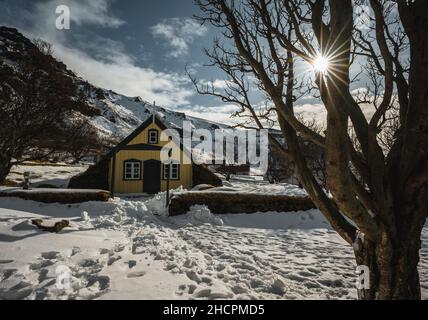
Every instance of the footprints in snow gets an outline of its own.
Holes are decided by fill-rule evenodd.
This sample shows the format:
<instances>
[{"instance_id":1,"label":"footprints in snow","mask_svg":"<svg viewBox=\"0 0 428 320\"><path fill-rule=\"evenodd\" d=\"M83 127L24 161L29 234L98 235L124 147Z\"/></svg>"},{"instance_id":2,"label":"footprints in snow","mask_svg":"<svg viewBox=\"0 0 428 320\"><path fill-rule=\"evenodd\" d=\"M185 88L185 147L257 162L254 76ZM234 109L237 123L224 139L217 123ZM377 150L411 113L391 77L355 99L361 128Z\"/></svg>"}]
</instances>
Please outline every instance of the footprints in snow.
<instances>
[{"instance_id":1,"label":"footprints in snow","mask_svg":"<svg viewBox=\"0 0 428 320\"><path fill-rule=\"evenodd\" d=\"M15 269L5 269L0 271L0 277L1 281L0 290L0 299L13 300L32 299L43 298L47 297L42 294L47 292L47 287L52 286L55 282L55 274L53 276L51 267L56 264L60 256L58 252L44 252L35 262L28 265L28 269L33 272L31 276L27 276ZM9 263L15 262L12 259Z\"/></svg>"},{"instance_id":2,"label":"footprints in snow","mask_svg":"<svg viewBox=\"0 0 428 320\"><path fill-rule=\"evenodd\" d=\"M0 260L0 265L5 264L9 264L15 261L13 260Z\"/></svg>"},{"instance_id":3,"label":"footprints in snow","mask_svg":"<svg viewBox=\"0 0 428 320\"><path fill-rule=\"evenodd\" d=\"M140 271L142 272L132 272L127 274L127 278L139 278L145 276L146 272L144 271Z\"/></svg>"},{"instance_id":4,"label":"footprints in snow","mask_svg":"<svg viewBox=\"0 0 428 320\"><path fill-rule=\"evenodd\" d=\"M184 284L178 288L177 295L187 294L196 299L212 299L216 297L241 299L276 298L302 298L314 296L327 297L328 295L352 298L354 282L352 249L344 245L331 241L331 233L318 230L276 230L269 233L257 230L240 232L236 228L204 225L199 227L187 226L177 230L165 230L155 233L145 230L144 235L134 239L134 251L143 250L152 254L156 260L164 261L166 271L183 274L193 283L192 288ZM218 284L221 288L219 295L217 291Z\"/></svg>"},{"instance_id":5,"label":"footprints in snow","mask_svg":"<svg viewBox=\"0 0 428 320\"><path fill-rule=\"evenodd\" d=\"M13 263L15 260L0 260L0 299L11 299L15 300L28 299L96 299L109 291L110 285L110 277L101 274L104 269L113 265L122 259L121 253L125 252L126 246L122 244L118 244L111 249L100 249L99 254L96 258L88 258L88 254L84 252L78 247L74 247L66 254L55 251L42 252L39 257L27 266L29 272L20 272L16 269L11 268L7 268L7 264ZM144 276L145 272L130 272L127 278L138 278ZM125 262L128 269L132 269L137 265L137 261L133 260Z\"/></svg>"}]
</instances>

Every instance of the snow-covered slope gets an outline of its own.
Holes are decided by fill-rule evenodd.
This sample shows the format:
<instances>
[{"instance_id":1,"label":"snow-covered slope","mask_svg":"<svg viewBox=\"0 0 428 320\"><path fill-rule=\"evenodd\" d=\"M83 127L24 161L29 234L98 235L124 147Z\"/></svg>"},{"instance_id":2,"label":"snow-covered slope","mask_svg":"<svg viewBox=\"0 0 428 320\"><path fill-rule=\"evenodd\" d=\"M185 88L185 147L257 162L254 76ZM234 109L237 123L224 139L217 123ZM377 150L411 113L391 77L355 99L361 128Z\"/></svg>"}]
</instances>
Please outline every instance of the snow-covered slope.
<instances>
[{"instance_id":1,"label":"snow-covered slope","mask_svg":"<svg viewBox=\"0 0 428 320\"><path fill-rule=\"evenodd\" d=\"M80 88L86 97L89 104L99 110L102 115L91 117L91 121L98 129L106 134L111 134L121 138L125 137L149 117L154 114L165 123L166 127L180 129L183 125L183 121L188 121L192 123L192 128L203 129L207 129L211 131L221 128L229 128L229 126L189 116L183 113L171 110L155 105L143 100L141 97L129 97L107 90L93 86L81 80Z\"/></svg>"}]
</instances>

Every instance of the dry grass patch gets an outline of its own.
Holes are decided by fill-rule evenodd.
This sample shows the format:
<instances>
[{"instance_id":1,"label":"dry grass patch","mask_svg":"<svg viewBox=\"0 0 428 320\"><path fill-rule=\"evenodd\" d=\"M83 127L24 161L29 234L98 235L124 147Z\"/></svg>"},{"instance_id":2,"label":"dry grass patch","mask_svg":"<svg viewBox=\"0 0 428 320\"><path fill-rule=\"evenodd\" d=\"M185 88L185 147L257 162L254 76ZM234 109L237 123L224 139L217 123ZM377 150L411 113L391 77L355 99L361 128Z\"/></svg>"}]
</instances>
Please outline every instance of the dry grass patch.
<instances>
[{"instance_id":1,"label":"dry grass patch","mask_svg":"<svg viewBox=\"0 0 428 320\"><path fill-rule=\"evenodd\" d=\"M316 208L310 197L278 195L259 194L243 193L210 192L182 192L174 195L169 206L169 212L171 216L186 214L192 205L206 205L214 214L236 214L247 213L270 212L287 212L304 211Z\"/></svg>"},{"instance_id":2,"label":"dry grass patch","mask_svg":"<svg viewBox=\"0 0 428 320\"><path fill-rule=\"evenodd\" d=\"M30 200L38 202L47 203L55 203L68 204L81 203L85 202L94 201L106 202L111 198L110 192L102 190L73 190L73 193L66 189L62 190L58 189L44 190L33 189L28 191L20 189L9 189L0 191L0 197L15 197L20 198L26 200Z\"/></svg>"},{"instance_id":3,"label":"dry grass patch","mask_svg":"<svg viewBox=\"0 0 428 320\"><path fill-rule=\"evenodd\" d=\"M7 187L19 187L20 185L20 183L12 180L6 179L5 181L0 184L0 186Z\"/></svg>"}]
</instances>

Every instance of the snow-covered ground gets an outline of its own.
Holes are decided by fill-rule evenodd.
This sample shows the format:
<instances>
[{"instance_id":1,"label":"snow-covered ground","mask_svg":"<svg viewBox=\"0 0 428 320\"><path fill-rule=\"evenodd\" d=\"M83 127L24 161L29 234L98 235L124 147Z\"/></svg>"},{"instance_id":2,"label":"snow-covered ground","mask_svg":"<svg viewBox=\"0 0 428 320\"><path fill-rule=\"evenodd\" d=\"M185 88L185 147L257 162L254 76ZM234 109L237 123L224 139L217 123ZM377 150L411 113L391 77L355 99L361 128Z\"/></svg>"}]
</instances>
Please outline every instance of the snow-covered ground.
<instances>
[{"instance_id":1,"label":"snow-covered ground","mask_svg":"<svg viewBox=\"0 0 428 320\"><path fill-rule=\"evenodd\" d=\"M354 264L352 249L330 227L318 210L293 213L274 213L213 216L205 207L195 206L188 215L177 217L165 217L164 193L154 197L127 197L117 198L106 203L92 202L73 205L44 204L12 198L0 198L0 299L251 299L356 299ZM276 194L305 195L304 191L295 186L285 184L271 185L254 177L234 177L224 188L224 192L233 191ZM68 180L70 176L82 171L85 167L46 167L34 166L33 172L39 172L39 183ZM420 268L423 298L428 299L428 230L424 229ZM59 234L44 233L31 225L31 219L38 218L49 224L68 218L72 225Z\"/></svg>"},{"instance_id":2,"label":"snow-covered ground","mask_svg":"<svg viewBox=\"0 0 428 320\"><path fill-rule=\"evenodd\" d=\"M352 299L356 297L355 288L354 262L351 248L340 239L317 210L295 213L271 213L265 214L213 216L205 207L196 207L186 216L171 218L153 215L152 212L162 213L163 198L159 197L146 201L115 199L107 203L85 203L77 205L42 204L11 198L0 199L0 299L153 299L213 299L217 298L238 299ZM47 223L67 218L71 220L71 227L58 234L43 233L32 226L29 220L43 217ZM428 231L424 230L421 270L421 277L424 298L428 299Z\"/></svg>"}]
</instances>

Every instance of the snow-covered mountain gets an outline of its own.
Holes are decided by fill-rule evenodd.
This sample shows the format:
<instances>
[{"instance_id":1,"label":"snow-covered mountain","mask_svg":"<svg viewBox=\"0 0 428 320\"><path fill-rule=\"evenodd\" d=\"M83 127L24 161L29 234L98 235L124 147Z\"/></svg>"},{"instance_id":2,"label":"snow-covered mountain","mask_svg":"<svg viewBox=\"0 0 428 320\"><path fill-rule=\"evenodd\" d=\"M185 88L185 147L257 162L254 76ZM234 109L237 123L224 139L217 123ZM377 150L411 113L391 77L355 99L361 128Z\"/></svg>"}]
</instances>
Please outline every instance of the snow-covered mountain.
<instances>
[{"instance_id":1,"label":"snow-covered mountain","mask_svg":"<svg viewBox=\"0 0 428 320\"><path fill-rule=\"evenodd\" d=\"M152 114L156 114L169 128L182 128L184 119L192 123L193 128L207 129L211 131L220 128L228 128L228 126L197 118L188 116L186 114L166 109L149 103L140 97L129 97L101 88L94 86L67 69L66 65L52 57L49 57L49 62L66 77L71 77L77 88L76 99L82 99L86 101L87 107L79 110L74 110L77 117L87 117L90 121L98 130L101 135L121 139L125 137L143 122ZM31 59L31 50L35 50L37 47L34 42L24 36L16 29L0 26L0 60L11 66L17 67L20 62Z\"/></svg>"},{"instance_id":2,"label":"snow-covered mountain","mask_svg":"<svg viewBox=\"0 0 428 320\"><path fill-rule=\"evenodd\" d=\"M100 111L100 115L90 117L92 122L102 133L109 134L122 138L126 136L149 117L154 114L165 123L167 127L172 128L181 129L183 125L183 121L190 121L193 129L207 129L211 131L222 128L223 129L229 128L229 126L198 118L189 116L184 113L171 110L155 105L143 100L141 97L128 97L114 92L110 90L101 89L91 85L86 82L81 82L80 88L86 97L89 105Z\"/></svg>"}]
</instances>

